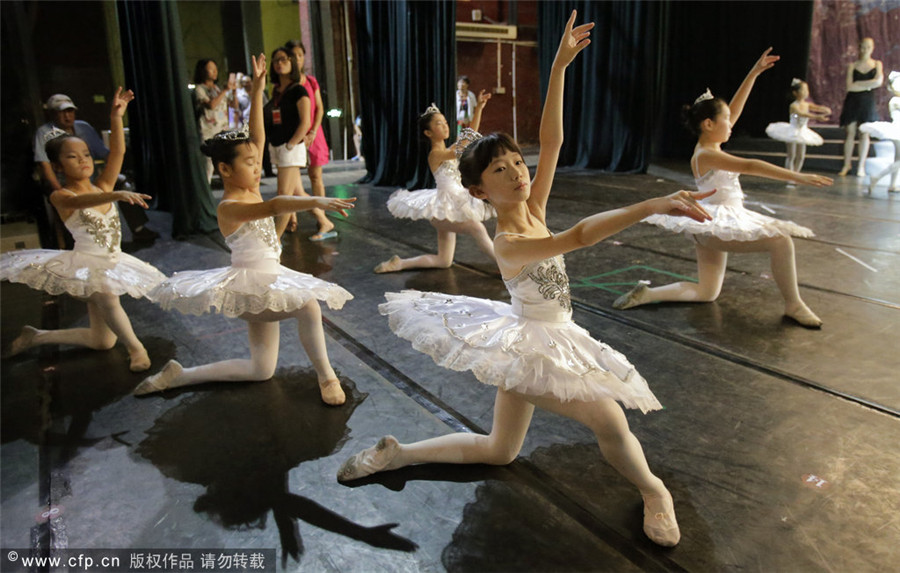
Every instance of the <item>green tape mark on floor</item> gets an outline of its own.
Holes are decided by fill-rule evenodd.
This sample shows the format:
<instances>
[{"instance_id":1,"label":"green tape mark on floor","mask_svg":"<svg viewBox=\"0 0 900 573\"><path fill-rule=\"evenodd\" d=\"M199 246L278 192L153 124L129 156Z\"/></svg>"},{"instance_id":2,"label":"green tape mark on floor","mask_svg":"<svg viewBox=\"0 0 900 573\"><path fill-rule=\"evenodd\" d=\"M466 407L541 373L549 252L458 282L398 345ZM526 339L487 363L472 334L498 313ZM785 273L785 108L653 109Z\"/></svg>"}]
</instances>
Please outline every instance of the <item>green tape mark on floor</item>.
<instances>
[{"instance_id":1,"label":"green tape mark on floor","mask_svg":"<svg viewBox=\"0 0 900 573\"><path fill-rule=\"evenodd\" d=\"M697 282L696 278L686 276L645 265L634 265L575 280L570 282L570 289L589 288L603 290L617 294L622 294L635 285L637 281L629 281L615 280L616 276L626 272L639 271L652 276L642 276L641 279L651 279L653 275L662 275L667 278L672 278L683 281ZM662 284L670 281L666 280Z\"/></svg>"}]
</instances>

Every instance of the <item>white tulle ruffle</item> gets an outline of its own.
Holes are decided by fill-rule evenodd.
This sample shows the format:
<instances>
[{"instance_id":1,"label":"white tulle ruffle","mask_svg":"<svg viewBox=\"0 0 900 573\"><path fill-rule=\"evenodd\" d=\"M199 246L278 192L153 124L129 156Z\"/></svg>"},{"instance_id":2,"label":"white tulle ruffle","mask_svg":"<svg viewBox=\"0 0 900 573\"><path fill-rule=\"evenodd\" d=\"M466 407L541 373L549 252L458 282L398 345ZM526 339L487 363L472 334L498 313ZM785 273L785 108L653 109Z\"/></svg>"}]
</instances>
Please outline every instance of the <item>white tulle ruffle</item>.
<instances>
[{"instance_id":1,"label":"white tulle ruffle","mask_svg":"<svg viewBox=\"0 0 900 573\"><path fill-rule=\"evenodd\" d=\"M788 143L801 143L812 146L822 146L825 140L817 133L805 125L801 127L793 125L787 122L778 122L769 124L766 129L766 134L771 138Z\"/></svg>"},{"instance_id":2,"label":"white tulle ruffle","mask_svg":"<svg viewBox=\"0 0 900 573\"><path fill-rule=\"evenodd\" d=\"M790 221L777 219L748 210L741 205L708 204L701 201L702 206L711 214L713 220L705 222L699 222L687 217L678 217L663 215L651 215L642 221L676 232L691 235L710 235L725 241L749 241L787 235L806 238L814 236L814 231Z\"/></svg>"},{"instance_id":3,"label":"white tulle ruffle","mask_svg":"<svg viewBox=\"0 0 900 573\"><path fill-rule=\"evenodd\" d=\"M900 140L900 123L878 121L880 122L870 122L864 123L859 126L859 131L881 140L892 140L896 141Z\"/></svg>"},{"instance_id":4,"label":"white tulle ruffle","mask_svg":"<svg viewBox=\"0 0 900 573\"><path fill-rule=\"evenodd\" d=\"M207 270L178 272L151 291L147 296L166 310L173 309L185 314L199 315L208 312L217 312L229 317L236 317L246 313L255 314L268 310L279 312L289 312L302 306L311 299L323 300L331 309L338 309L354 296L340 286L278 265L278 273L269 273L247 268L227 267Z\"/></svg>"},{"instance_id":5,"label":"white tulle ruffle","mask_svg":"<svg viewBox=\"0 0 900 573\"><path fill-rule=\"evenodd\" d=\"M399 189L393 193L388 200L387 206L393 217L417 220L422 219L428 220L433 219L444 220L453 222L484 221L494 216L494 210L490 205L472 197L465 190L465 194L448 192L440 189L426 189L411 191L404 189Z\"/></svg>"},{"instance_id":6,"label":"white tulle ruffle","mask_svg":"<svg viewBox=\"0 0 900 573\"><path fill-rule=\"evenodd\" d=\"M5 253L0 260L0 280L26 284L32 288L56 295L65 293L75 297L87 297L98 292L119 295L127 294L140 299L167 277L151 265L128 254L117 252L107 256L82 253L77 251L68 251L33 249Z\"/></svg>"},{"instance_id":7,"label":"white tulle ruffle","mask_svg":"<svg viewBox=\"0 0 900 573\"><path fill-rule=\"evenodd\" d=\"M380 313L388 317L390 327L395 334L411 342L414 348L432 357L436 364L457 371L471 370L482 383L530 395L552 395L564 401L591 401L604 398L613 398L629 408L638 408L645 412L662 408L646 382L624 356L607 345L592 338L588 332L571 321L550 322L524 318L515 314L510 304L464 296L414 291L385 294L387 301L379 306Z\"/></svg>"}]
</instances>

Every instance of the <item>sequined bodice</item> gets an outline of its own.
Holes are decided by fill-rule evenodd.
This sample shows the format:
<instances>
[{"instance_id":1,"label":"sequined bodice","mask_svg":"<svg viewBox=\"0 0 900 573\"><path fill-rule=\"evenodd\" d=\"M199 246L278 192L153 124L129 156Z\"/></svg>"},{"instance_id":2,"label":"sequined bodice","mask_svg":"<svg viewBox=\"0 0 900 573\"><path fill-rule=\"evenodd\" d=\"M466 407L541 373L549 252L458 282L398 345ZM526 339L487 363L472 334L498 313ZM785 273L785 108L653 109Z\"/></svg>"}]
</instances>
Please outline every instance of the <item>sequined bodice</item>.
<instances>
[{"instance_id":1,"label":"sequined bodice","mask_svg":"<svg viewBox=\"0 0 900 573\"><path fill-rule=\"evenodd\" d=\"M121 224L116 206L113 202L107 212L103 213L94 208L84 208L76 210L65 220L65 225L74 238L74 250L84 253L105 256L116 256L120 253L121 237Z\"/></svg>"},{"instance_id":2,"label":"sequined bodice","mask_svg":"<svg viewBox=\"0 0 900 573\"><path fill-rule=\"evenodd\" d=\"M797 114L791 114L790 119L790 125L795 128L802 129L808 125L809 117L802 117Z\"/></svg>"},{"instance_id":3,"label":"sequined bodice","mask_svg":"<svg viewBox=\"0 0 900 573\"><path fill-rule=\"evenodd\" d=\"M460 173L458 167L458 162L455 158L443 162L434 174L437 188L442 191L447 192L459 193L463 192L468 194L468 191L462 186Z\"/></svg>"},{"instance_id":4,"label":"sequined bodice","mask_svg":"<svg viewBox=\"0 0 900 573\"><path fill-rule=\"evenodd\" d=\"M245 223L225 239L227 246L232 250L231 259L233 267L249 268L266 272L276 272L279 266L282 249L276 233L274 219L270 217L251 221Z\"/></svg>"},{"instance_id":5,"label":"sequined bodice","mask_svg":"<svg viewBox=\"0 0 900 573\"><path fill-rule=\"evenodd\" d=\"M696 184L699 191L708 191L714 189L717 191L711 197L701 200L701 204L716 205L742 206L744 195L739 180L739 173L712 169L707 172L702 176L695 179Z\"/></svg>"},{"instance_id":6,"label":"sequined bodice","mask_svg":"<svg viewBox=\"0 0 900 573\"><path fill-rule=\"evenodd\" d=\"M528 264L514 277L504 282L512 298L514 311L528 318L557 322L571 320L572 310L569 285L563 255L557 256Z\"/></svg>"}]
</instances>

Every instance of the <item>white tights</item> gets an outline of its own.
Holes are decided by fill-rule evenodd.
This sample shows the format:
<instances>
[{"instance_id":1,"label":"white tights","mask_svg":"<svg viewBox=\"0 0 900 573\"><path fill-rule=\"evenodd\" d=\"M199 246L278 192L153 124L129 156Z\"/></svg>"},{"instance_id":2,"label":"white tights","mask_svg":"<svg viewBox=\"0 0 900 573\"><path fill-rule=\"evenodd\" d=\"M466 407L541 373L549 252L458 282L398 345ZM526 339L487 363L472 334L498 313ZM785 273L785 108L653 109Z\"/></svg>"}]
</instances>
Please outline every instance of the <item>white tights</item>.
<instances>
[{"instance_id":1,"label":"white tights","mask_svg":"<svg viewBox=\"0 0 900 573\"><path fill-rule=\"evenodd\" d=\"M708 302L714 301L720 293L725 274L728 252L768 252L771 260L771 267L774 279L784 300L786 314L792 315L801 309L807 308L800 296L798 288L793 240L787 235L752 241L726 241L711 237L697 237L696 249L698 266L698 283L688 282L679 282L648 289L638 304L644 304L657 301Z\"/></svg>"},{"instance_id":2,"label":"white tights","mask_svg":"<svg viewBox=\"0 0 900 573\"><path fill-rule=\"evenodd\" d=\"M895 147L894 162L879 173L871 177L870 184L870 192L880 179L890 174L891 176L889 187L889 190L894 191L898 191L897 182L898 171L900 173L900 141L895 140L893 143Z\"/></svg>"},{"instance_id":3,"label":"white tights","mask_svg":"<svg viewBox=\"0 0 900 573\"><path fill-rule=\"evenodd\" d=\"M168 386L168 388L191 385L211 381L260 381L270 379L275 373L279 353L280 331L279 321L290 318L297 319L300 341L313 365L320 383L337 378L328 359L320 308L317 300L311 300L294 312L282 312L266 311L260 314L240 316L248 323L250 359L231 359L184 369Z\"/></svg>"},{"instance_id":4,"label":"white tights","mask_svg":"<svg viewBox=\"0 0 900 573\"><path fill-rule=\"evenodd\" d=\"M400 446L397 454L384 470L390 470L421 463L437 463L506 465L513 461L521 449L535 406L564 416L582 423L594 432L602 453L609 463L644 494L663 495L666 489L662 481L651 472L637 438L631 433L621 407L611 399L588 402L563 402L551 396L528 396L498 389L495 401L492 430L489 435L456 433Z\"/></svg>"},{"instance_id":5,"label":"white tights","mask_svg":"<svg viewBox=\"0 0 900 573\"><path fill-rule=\"evenodd\" d=\"M29 346L52 344L66 344L85 347L98 350L107 350L113 348L118 339L122 340L130 355L134 356L145 353L144 347L135 335L129 319L123 308L117 295L104 293L95 293L84 299L88 307L89 328L75 328L56 330L37 330Z\"/></svg>"},{"instance_id":6,"label":"white tights","mask_svg":"<svg viewBox=\"0 0 900 573\"><path fill-rule=\"evenodd\" d=\"M483 223L476 221L471 221L456 223L443 220L432 219L431 223L438 232L438 254L429 254L400 260L400 267L396 270L404 270L414 268L449 268L452 264L454 259L456 243L456 235L460 233L472 236L479 248L493 260L496 260L492 241Z\"/></svg>"},{"instance_id":7,"label":"white tights","mask_svg":"<svg viewBox=\"0 0 900 573\"><path fill-rule=\"evenodd\" d=\"M787 155L785 164L785 168L794 172L800 172L806 156L806 144L802 143L787 143Z\"/></svg>"}]
</instances>

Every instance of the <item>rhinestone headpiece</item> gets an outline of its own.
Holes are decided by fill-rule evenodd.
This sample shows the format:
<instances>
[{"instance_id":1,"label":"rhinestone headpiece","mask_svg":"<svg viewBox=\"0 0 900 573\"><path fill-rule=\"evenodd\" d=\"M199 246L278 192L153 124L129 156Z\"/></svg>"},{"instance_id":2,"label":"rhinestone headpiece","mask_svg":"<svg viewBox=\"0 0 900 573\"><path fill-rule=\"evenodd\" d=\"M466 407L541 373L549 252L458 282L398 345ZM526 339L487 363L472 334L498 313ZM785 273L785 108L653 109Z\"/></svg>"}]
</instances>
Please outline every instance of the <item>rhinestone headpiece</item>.
<instances>
[{"instance_id":1,"label":"rhinestone headpiece","mask_svg":"<svg viewBox=\"0 0 900 573\"><path fill-rule=\"evenodd\" d=\"M438 107L432 102L430 106L428 106L423 114L424 115L430 114L435 113L433 114L441 113Z\"/></svg>"},{"instance_id":2,"label":"rhinestone headpiece","mask_svg":"<svg viewBox=\"0 0 900 573\"><path fill-rule=\"evenodd\" d=\"M793 78L791 82L791 86L792 88L796 88L797 87L803 83L803 80L802 80L798 78Z\"/></svg>"},{"instance_id":3,"label":"rhinestone headpiece","mask_svg":"<svg viewBox=\"0 0 900 573\"><path fill-rule=\"evenodd\" d=\"M481 134L473 129L467 127L462 129L457 139L455 151L458 160L459 159L468 145L484 137Z\"/></svg>"},{"instance_id":4,"label":"rhinestone headpiece","mask_svg":"<svg viewBox=\"0 0 900 573\"><path fill-rule=\"evenodd\" d=\"M249 130L246 126L244 128L240 129L222 131L216 134L213 138L214 140L239 142L249 140L250 137Z\"/></svg>"},{"instance_id":5,"label":"rhinestone headpiece","mask_svg":"<svg viewBox=\"0 0 900 573\"><path fill-rule=\"evenodd\" d=\"M57 138L63 136L69 135L69 133L59 128L54 126L43 136L43 143L45 144L52 140Z\"/></svg>"},{"instance_id":6,"label":"rhinestone headpiece","mask_svg":"<svg viewBox=\"0 0 900 573\"><path fill-rule=\"evenodd\" d=\"M695 100L694 105L696 105L701 102L704 101L714 99L714 97L709 88L706 88L708 89Z\"/></svg>"}]
</instances>

